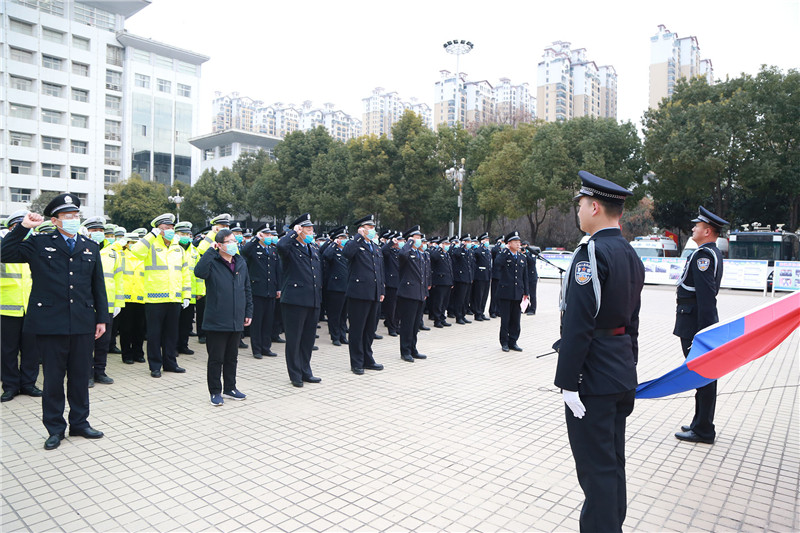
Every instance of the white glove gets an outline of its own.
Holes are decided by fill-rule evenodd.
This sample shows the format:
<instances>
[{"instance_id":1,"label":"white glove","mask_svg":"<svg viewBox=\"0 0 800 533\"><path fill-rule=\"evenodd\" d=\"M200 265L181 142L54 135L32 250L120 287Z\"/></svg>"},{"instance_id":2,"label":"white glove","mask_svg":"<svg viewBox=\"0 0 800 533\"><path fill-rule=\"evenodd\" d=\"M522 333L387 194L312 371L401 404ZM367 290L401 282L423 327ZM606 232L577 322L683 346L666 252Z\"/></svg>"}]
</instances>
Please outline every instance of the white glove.
<instances>
[{"instance_id":1,"label":"white glove","mask_svg":"<svg viewBox=\"0 0 800 533\"><path fill-rule=\"evenodd\" d=\"M119 307L114 307L113 312L113 317L115 317L121 312L121 308Z\"/></svg>"},{"instance_id":2,"label":"white glove","mask_svg":"<svg viewBox=\"0 0 800 533\"><path fill-rule=\"evenodd\" d=\"M159 236L163 233L162 232L159 228L155 227L151 229L151 231L155 236Z\"/></svg>"},{"instance_id":3,"label":"white glove","mask_svg":"<svg viewBox=\"0 0 800 533\"><path fill-rule=\"evenodd\" d=\"M190 304L190 299L183 299L182 306L183 309L186 309Z\"/></svg>"},{"instance_id":4,"label":"white glove","mask_svg":"<svg viewBox=\"0 0 800 533\"><path fill-rule=\"evenodd\" d=\"M577 391L562 390L563 399L566 404L572 411L575 417L581 419L585 415L586 411L585 407L581 401L579 395Z\"/></svg>"}]
</instances>

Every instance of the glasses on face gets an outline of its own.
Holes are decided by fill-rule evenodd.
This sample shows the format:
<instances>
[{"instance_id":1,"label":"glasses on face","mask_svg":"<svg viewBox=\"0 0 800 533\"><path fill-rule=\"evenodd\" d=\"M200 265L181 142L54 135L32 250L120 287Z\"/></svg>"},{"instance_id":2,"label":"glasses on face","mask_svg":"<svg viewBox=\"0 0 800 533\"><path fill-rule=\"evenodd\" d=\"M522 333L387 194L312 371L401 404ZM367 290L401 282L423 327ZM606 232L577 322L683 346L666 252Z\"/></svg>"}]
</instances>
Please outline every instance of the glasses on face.
<instances>
[{"instance_id":1,"label":"glasses on face","mask_svg":"<svg viewBox=\"0 0 800 533\"><path fill-rule=\"evenodd\" d=\"M69 220L80 219L80 214L78 213L66 213L59 217L60 219L65 220Z\"/></svg>"}]
</instances>

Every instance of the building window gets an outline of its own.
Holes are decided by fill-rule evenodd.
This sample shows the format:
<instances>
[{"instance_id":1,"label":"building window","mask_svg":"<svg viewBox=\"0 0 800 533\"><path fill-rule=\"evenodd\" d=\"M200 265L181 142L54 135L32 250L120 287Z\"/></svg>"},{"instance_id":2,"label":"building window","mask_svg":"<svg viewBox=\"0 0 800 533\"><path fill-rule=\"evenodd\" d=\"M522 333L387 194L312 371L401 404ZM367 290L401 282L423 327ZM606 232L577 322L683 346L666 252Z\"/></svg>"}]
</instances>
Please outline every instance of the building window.
<instances>
[{"instance_id":1,"label":"building window","mask_svg":"<svg viewBox=\"0 0 800 533\"><path fill-rule=\"evenodd\" d=\"M41 83L42 88L41 92L45 95L57 97L63 97L63 86L46 82Z\"/></svg>"},{"instance_id":2,"label":"building window","mask_svg":"<svg viewBox=\"0 0 800 533\"><path fill-rule=\"evenodd\" d=\"M156 66L157 66L171 70L173 69L173 59L160 55L156 55Z\"/></svg>"},{"instance_id":3,"label":"building window","mask_svg":"<svg viewBox=\"0 0 800 533\"><path fill-rule=\"evenodd\" d=\"M106 72L106 88L112 90L121 91L122 74L120 72L107 69Z\"/></svg>"},{"instance_id":4,"label":"building window","mask_svg":"<svg viewBox=\"0 0 800 533\"><path fill-rule=\"evenodd\" d=\"M79 76L88 77L89 75L89 65L81 63L76 62L72 61L72 73Z\"/></svg>"},{"instance_id":5,"label":"building window","mask_svg":"<svg viewBox=\"0 0 800 533\"><path fill-rule=\"evenodd\" d=\"M104 160L104 164L114 166L121 166L120 155L120 147L112 145L105 145Z\"/></svg>"},{"instance_id":6,"label":"building window","mask_svg":"<svg viewBox=\"0 0 800 533\"><path fill-rule=\"evenodd\" d=\"M87 180L88 170L86 167L82 167L70 166L70 179L77 180Z\"/></svg>"},{"instance_id":7,"label":"building window","mask_svg":"<svg viewBox=\"0 0 800 533\"><path fill-rule=\"evenodd\" d=\"M123 67L123 49L119 47L111 45L107 45L107 55L106 59L108 64Z\"/></svg>"},{"instance_id":8,"label":"building window","mask_svg":"<svg viewBox=\"0 0 800 533\"><path fill-rule=\"evenodd\" d=\"M18 90L26 91L30 92L34 91L34 80L11 75L10 78L10 88Z\"/></svg>"},{"instance_id":9,"label":"building window","mask_svg":"<svg viewBox=\"0 0 800 533\"><path fill-rule=\"evenodd\" d=\"M202 157L203 155L203 160L213 160L215 157L215 153L214 149L205 149L207 150L203 150Z\"/></svg>"},{"instance_id":10,"label":"building window","mask_svg":"<svg viewBox=\"0 0 800 533\"><path fill-rule=\"evenodd\" d=\"M23 21L14 19L10 19L9 27L11 31L22 33L26 35L34 35L34 25Z\"/></svg>"},{"instance_id":11,"label":"building window","mask_svg":"<svg viewBox=\"0 0 800 533\"><path fill-rule=\"evenodd\" d=\"M11 202L22 203L27 203L31 202L32 190L30 189L15 188L11 188Z\"/></svg>"},{"instance_id":12,"label":"building window","mask_svg":"<svg viewBox=\"0 0 800 533\"><path fill-rule=\"evenodd\" d=\"M9 113L11 117L26 119L33 119L33 114L34 108L29 106L11 103L9 109Z\"/></svg>"},{"instance_id":13,"label":"building window","mask_svg":"<svg viewBox=\"0 0 800 533\"><path fill-rule=\"evenodd\" d=\"M32 64L34 63L34 54L33 52L14 47L10 47L10 59L13 60L25 63Z\"/></svg>"},{"instance_id":14,"label":"building window","mask_svg":"<svg viewBox=\"0 0 800 533\"><path fill-rule=\"evenodd\" d=\"M136 73L135 76L135 86L138 87L148 89L150 88L150 76L145 75Z\"/></svg>"},{"instance_id":15,"label":"building window","mask_svg":"<svg viewBox=\"0 0 800 533\"><path fill-rule=\"evenodd\" d=\"M105 139L117 141L121 140L121 122L110 120L105 120Z\"/></svg>"},{"instance_id":16,"label":"building window","mask_svg":"<svg viewBox=\"0 0 800 533\"><path fill-rule=\"evenodd\" d=\"M107 184L114 184L119 182L120 178L120 171L118 170L104 169L104 182Z\"/></svg>"},{"instance_id":17,"label":"building window","mask_svg":"<svg viewBox=\"0 0 800 533\"><path fill-rule=\"evenodd\" d=\"M80 2L74 2L73 11L73 20L87 25L101 28L112 31L115 29L115 16L111 13L102 9L90 6ZM40 4L45 3L40 0Z\"/></svg>"},{"instance_id":18,"label":"building window","mask_svg":"<svg viewBox=\"0 0 800 533\"><path fill-rule=\"evenodd\" d=\"M60 178L62 166L61 165L53 164L41 163L41 173L42 177Z\"/></svg>"},{"instance_id":19,"label":"building window","mask_svg":"<svg viewBox=\"0 0 800 533\"><path fill-rule=\"evenodd\" d=\"M157 82L157 87L158 91L168 93L172 92L171 91L171 82L167 80L162 79L158 79Z\"/></svg>"},{"instance_id":20,"label":"building window","mask_svg":"<svg viewBox=\"0 0 800 533\"><path fill-rule=\"evenodd\" d=\"M71 126L79 128L88 128L88 116L73 114L71 114Z\"/></svg>"},{"instance_id":21,"label":"building window","mask_svg":"<svg viewBox=\"0 0 800 533\"><path fill-rule=\"evenodd\" d=\"M64 60L60 58L42 54L42 67L55 70L63 70L63 64Z\"/></svg>"},{"instance_id":22,"label":"building window","mask_svg":"<svg viewBox=\"0 0 800 533\"><path fill-rule=\"evenodd\" d=\"M55 110L42 109L41 116L42 122L54 124L63 124L63 113Z\"/></svg>"},{"instance_id":23,"label":"building window","mask_svg":"<svg viewBox=\"0 0 800 533\"><path fill-rule=\"evenodd\" d=\"M88 51L90 50L90 39L73 35L72 42L73 48Z\"/></svg>"},{"instance_id":24,"label":"building window","mask_svg":"<svg viewBox=\"0 0 800 533\"><path fill-rule=\"evenodd\" d=\"M106 114L121 116L122 102L122 98L120 97L109 95L105 95L105 104Z\"/></svg>"},{"instance_id":25,"label":"building window","mask_svg":"<svg viewBox=\"0 0 800 533\"><path fill-rule=\"evenodd\" d=\"M177 91L179 96L187 97L191 97L191 86L179 83L177 85Z\"/></svg>"},{"instance_id":26,"label":"building window","mask_svg":"<svg viewBox=\"0 0 800 533\"><path fill-rule=\"evenodd\" d=\"M135 49L133 49L132 56L133 60L139 62L143 63L150 64L150 53L146 51Z\"/></svg>"},{"instance_id":27,"label":"building window","mask_svg":"<svg viewBox=\"0 0 800 533\"><path fill-rule=\"evenodd\" d=\"M82 89L72 88L72 100L80 102L89 102L89 91Z\"/></svg>"},{"instance_id":28,"label":"building window","mask_svg":"<svg viewBox=\"0 0 800 533\"><path fill-rule=\"evenodd\" d=\"M41 137L42 143L42 149L46 150L57 151L61 151L62 147L62 139L54 137L43 136Z\"/></svg>"},{"instance_id":29,"label":"building window","mask_svg":"<svg viewBox=\"0 0 800 533\"><path fill-rule=\"evenodd\" d=\"M76 197L78 198L81 203L81 205L88 205L88 193L81 193L73 192L72 194Z\"/></svg>"},{"instance_id":30,"label":"building window","mask_svg":"<svg viewBox=\"0 0 800 533\"><path fill-rule=\"evenodd\" d=\"M219 152L220 157L232 156L232 145L228 144L229 145L224 145L219 147Z\"/></svg>"},{"instance_id":31,"label":"building window","mask_svg":"<svg viewBox=\"0 0 800 533\"><path fill-rule=\"evenodd\" d=\"M145 137L147 136L147 126L142 124L135 124L134 127L134 133L140 136Z\"/></svg>"},{"instance_id":32,"label":"building window","mask_svg":"<svg viewBox=\"0 0 800 533\"><path fill-rule=\"evenodd\" d=\"M14 146L33 147L33 135L31 134L20 132L15 132L11 131L10 134L10 144Z\"/></svg>"},{"instance_id":33,"label":"building window","mask_svg":"<svg viewBox=\"0 0 800 533\"><path fill-rule=\"evenodd\" d=\"M29 161L10 160L10 174L31 175L32 173L33 163Z\"/></svg>"},{"instance_id":34,"label":"building window","mask_svg":"<svg viewBox=\"0 0 800 533\"><path fill-rule=\"evenodd\" d=\"M88 142L83 141L71 140L71 152L77 154L88 154Z\"/></svg>"}]
</instances>

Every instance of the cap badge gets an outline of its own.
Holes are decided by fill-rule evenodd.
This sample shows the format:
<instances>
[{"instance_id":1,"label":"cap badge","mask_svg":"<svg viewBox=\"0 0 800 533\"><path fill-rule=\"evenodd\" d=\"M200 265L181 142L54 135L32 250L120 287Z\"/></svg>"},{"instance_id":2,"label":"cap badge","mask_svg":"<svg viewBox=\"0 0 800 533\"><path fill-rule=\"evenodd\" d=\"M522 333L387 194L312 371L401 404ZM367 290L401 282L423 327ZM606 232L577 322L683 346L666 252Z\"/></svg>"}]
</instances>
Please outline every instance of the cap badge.
<instances>
[{"instance_id":1,"label":"cap badge","mask_svg":"<svg viewBox=\"0 0 800 533\"><path fill-rule=\"evenodd\" d=\"M68 195L64 197L64 200L65 204L72 204L73 202L72 197Z\"/></svg>"}]
</instances>

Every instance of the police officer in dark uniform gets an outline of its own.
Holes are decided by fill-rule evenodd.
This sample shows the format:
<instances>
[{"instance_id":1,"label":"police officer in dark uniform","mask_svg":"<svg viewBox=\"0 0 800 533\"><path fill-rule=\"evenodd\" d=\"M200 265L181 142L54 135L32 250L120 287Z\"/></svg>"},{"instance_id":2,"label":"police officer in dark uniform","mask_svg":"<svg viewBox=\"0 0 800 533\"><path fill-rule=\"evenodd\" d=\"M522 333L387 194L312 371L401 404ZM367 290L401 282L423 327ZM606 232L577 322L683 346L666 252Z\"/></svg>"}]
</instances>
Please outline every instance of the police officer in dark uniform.
<instances>
[{"instance_id":1,"label":"police officer in dark uniform","mask_svg":"<svg viewBox=\"0 0 800 533\"><path fill-rule=\"evenodd\" d=\"M695 333L719 321L716 298L719 290L723 273L723 255L716 245L722 229L728 222L700 205L698 217L692 220L695 224L692 230L692 237L699 246L688 259L677 287L677 304L676 321L673 334L679 337L684 356L688 356ZM715 412L717 382L716 380L696 390L694 418L688 426L682 426L682 431L675 434L676 438L683 441L713 444L716 436L713 420Z\"/></svg>"},{"instance_id":2,"label":"police officer in dark uniform","mask_svg":"<svg viewBox=\"0 0 800 533\"><path fill-rule=\"evenodd\" d=\"M644 265L619 230L619 223L625 199L632 192L605 179L580 170L582 186L578 194L580 228L592 236L575 251L562 286L561 339L555 345L559 353L554 385L562 389L568 434L580 485L586 497L580 516L580 531L621 532L627 509L625 473L625 422L633 409L637 375L639 308L644 279Z\"/></svg>"},{"instance_id":3,"label":"police officer in dark uniform","mask_svg":"<svg viewBox=\"0 0 800 533\"><path fill-rule=\"evenodd\" d=\"M80 235L80 200L68 193L58 195L45 208L44 213L58 229L54 232L38 234L25 239L30 229L39 226L44 220L40 214L28 213L17 227L4 238L0 252L0 260L4 263L29 262L33 282L24 329L36 334L36 345L42 357L44 381L42 402L43 422L49 434L44 449L54 449L59 446L67 426L63 416L65 404L64 379L67 375L67 398L69 402L69 435L94 439L101 438L103 433L89 426L89 394L88 387L95 339L101 338L110 319L99 247L95 242Z\"/></svg>"},{"instance_id":4,"label":"police officer in dark uniform","mask_svg":"<svg viewBox=\"0 0 800 533\"><path fill-rule=\"evenodd\" d=\"M328 321L328 329L333 345L338 346L349 343L346 336L346 310L345 306L349 264L343 253L344 247L349 240L347 225L332 229L330 233L331 241L323 252L323 262L325 275L324 292L327 303Z\"/></svg>"},{"instance_id":5,"label":"police officer in dark uniform","mask_svg":"<svg viewBox=\"0 0 800 533\"><path fill-rule=\"evenodd\" d=\"M510 350L522 351L517 342L521 332L520 320L521 314L521 300L529 294L527 271L527 261L520 248L521 241L519 231L514 231L506 236L507 247L497 254L493 268L498 278L498 288L496 294L498 298L498 313L501 319L499 340L504 353Z\"/></svg>"},{"instance_id":6,"label":"police officer in dark uniform","mask_svg":"<svg viewBox=\"0 0 800 533\"><path fill-rule=\"evenodd\" d=\"M397 336L399 329L399 322L397 314L397 292L399 285L399 254L401 249L405 244L401 234L388 230L380 236L386 241L381 247L384 260L385 288L385 297L382 303L382 313L384 317L384 324L387 328L390 336Z\"/></svg>"},{"instance_id":7,"label":"police officer in dark uniform","mask_svg":"<svg viewBox=\"0 0 800 533\"><path fill-rule=\"evenodd\" d=\"M280 271L277 251L270 245L271 237L269 225L265 223L256 232L256 236L241 247L241 254L246 260L249 272L253 302L253 318L250 328L250 337L253 357L261 360L263 356L276 357L277 353L271 350L271 336L277 299L280 295Z\"/></svg>"},{"instance_id":8,"label":"police officer in dark uniform","mask_svg":"<svg viewBox=\"0 0 800 533\"><path fill-rule=\"evenodd\" d=\"M347 293L347 309L349 321L349 347L351 370L356 374L361 375L365 369L382 370L384 365L376 363L373 357L372 345L375 335L380 304L384 301L384 262L382 252L377 242L374 215L367 215L353 224L358 228L358 234L345 245L343 253L349 262Z\"/></svg>"},{"instance_id":9,"label":"police officer in dark uniform","mask_svg":"<svg viewBox=\"0 0 800 533\"><path fill-rule=\"evenodd\" d=\"M313 224L310 213L305 213L291 223L293 229L285 234L277 243L277 251L281 260L281 298L282 315L286 336L285 356L290 380L293 386L302 388L303 382L318 383L322 380L313 375L310 365L311 356L313 351L322 293L321 264L316 247L312 246L313 240Z\"/></svg>"},{"instance_id":10,"label":"police officer in dark uniform","mask_svg":"<svg viewBox=\"0 0 800 533\"><path fill-rule=\"evenodd\" d=\"M414 359L426 359L425 355L419 353L417 349L417 336L419 329L419 318L425 297L427 277L426 269L422 253L422 235L419 226L414 226L402 235L408 244L400 250L399 258L400 262L400 281L398 291L398 311L400 323L400 347L401 359L408 362L414 362Z\"/></svg>"},{"instance_id":11,"label":"police officer in dark uniform","mask_svg":"<svg viewBox=\"0 0 800 533\"><path fill-rule=\"evenodd\" d=\"M452 243L450 251L453 267L454 287L451 293L449 309L456 319L456 323L463 325L473 321L466 319L466 313L467 301L470 293L472 281L472 272L470 254L469 250L466 244L470 239L469 235L464 235L461 244L456 243Z\"/></svg>"},{"instance_id":12,"label":"police officer in dark uniform","mask_svg":"<svg viewBox=\"0 0 800 533\"><path fill-rule=\"evenodd\" d=\"M496 297L496 293L499 281L493 268L490 289L489 318L496 318L498 315L498 298ZM497 240L495 244L491 249L491 254L493 265L497 255L504 247L504 236L500 236Z\"/></svg>"},{"instance_id":13,"label":"police officer in dark uniform","mask_svg":"<svg viewBox=\"0 0 800 533\"><path fill-rule=\"evenodd\" d=\"M427 309L431 285L432 287L432 272L428 240L425 234L421 235L422 244L421 253L424 269L424 303L419 315L419 329L423 331L430 331L431 328L424 324L424 315Z\"/></svg>"},{"instance_id":14,"label":"police officer in dark uniform","mask_svg":"<svg viewBox=\"0 0 800 533\"><path fill-rule=\"evenodd\" d=\"M430 293L429 312L429 317L434 323L434 327L439 328L448 327L452 325L446 321L446 310L451 290L453 286L452 259L448 252L450 245L446 238L441 240L437 238L430 251L432 278L432 287Z\"/></svg>"},{"instance_id":15,"label":"police officer in dark uniform","mask_svg":"<svg viewBox=\"0 0 800 533\"><path fill-rule=\"evenodd\" d=\"M537 287L539 278L536 263L537 263L538 255L541 251L539 247L528 245L526 249L526 253L528 257L528 262L529 296L529 304L525 314L530 315L535 315L537 307Z\"/></svg>"},{"instance_id":16,"label":"police officer in dark uniform","mask_svg":"<svg viewBox=\"0 0 800 533\"><path fill-rule=\"evenodd\" d=\"M488 248L489 238L488 233L483 233L476 239L479 245L472 249L472 256L474 260L472 292L471 299L471 307L476 321L490 320L485 314L486 305L489 292L492 274L492 258L490 249Z\"/></svg>"}]
</instances>

